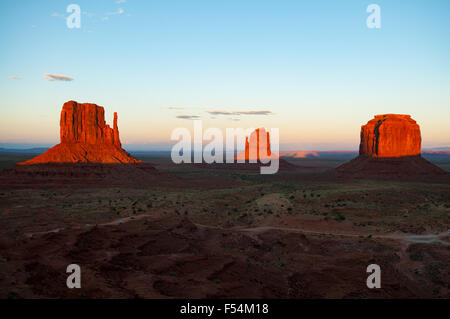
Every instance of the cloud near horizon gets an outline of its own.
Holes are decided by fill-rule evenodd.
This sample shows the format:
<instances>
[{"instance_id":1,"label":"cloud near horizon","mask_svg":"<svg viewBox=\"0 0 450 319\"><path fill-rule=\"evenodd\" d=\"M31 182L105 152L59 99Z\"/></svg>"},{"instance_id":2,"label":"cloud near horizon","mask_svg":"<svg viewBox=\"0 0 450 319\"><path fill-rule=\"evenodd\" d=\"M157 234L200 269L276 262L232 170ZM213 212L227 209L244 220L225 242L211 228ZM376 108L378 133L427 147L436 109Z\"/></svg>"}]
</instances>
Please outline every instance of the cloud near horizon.
<instances>
[{"instance_id":1,"label":"cloud near horizon","mask_svg":"<svg viewBox=\"0 0 450 319\"><path fill-rule=\"evenodd\" d=\"M184 110L184 108L182 107L169 107L166 109L173 110Z\"/></svg>"},{"instance_id":2,"label":"cloud near horizon","mask_svg":"<svg viewBox=\"0 0 450 319\"><path fill-rule=\"evenodd\" d=\"M120 7L117 11L111 12L107 12L104 14L109 15L120 15L124 13L124 10L121 8Z\"/></svg>"},{"instance_id":3,"label":"cloud near horizon","mask_svg":"<svg viewBox=\"0 0 450 319\"><path fill-rule=\"evenodd\" d=\"M44 74L46 81L72 81L75 79L71 77L66 75L60 75L54 74L46 73Z\"/></svg>"},{"instance_id":4,"label":"cloud near horizon","mask_svg":"<svg viewBox=\"0 0 450 319\"><path fill-rule=\"evenodd\" d=\"M20 80L23 78L20 76L10 75L12 76L9 76L10 79L15 80Z\"/></svg>"},{"instance_id":5,"label":"cloud near horizon","mask_svg":"<svg viewBox=\"0 0 450 319\"><path fill-rule=\"evenodd\" d=\"M191 120L198 119L201 117L194 115L177 115L176 118L183 119L189 119Z\"/></svg>"},{"instance_id":6,"label":"cloud near horizon","mask_svg":"<svg viewBox=\"0 0 450 319\"><path fill-rule=\"evenodd\" d=\"M55 12L50 15L53 17L57 17L62 19L66 19L66 16L65 18L64 14L59 13Z\"/></svg>"},{"instance_id":7,"label":"cloud near horizon","mask_svg":"<svg viewBox=\"0 0 450 319\"><path fill-rule=\"evenodd\" d=\"M214 115L232 115L236 116L243 115L272 115L274 114L270 111L265 110L253 111L235 111L231 112L227 111L222 111L215 110L211 111L207 111L209 114Z\"/></svg>"},{"instance_id":8,"label":"cloud near horizon","mask_svg":"<svg viewBox=\"0 0 450 319\"><path fill-rule=\"evenodd\" d=\"M101 18L101 21L105 21L109 20L109 16L120 15L124 14L124 10L123 8L119 8L117 11L111 12L106 12L104 17Z\"/></svg>"}]
</instances>

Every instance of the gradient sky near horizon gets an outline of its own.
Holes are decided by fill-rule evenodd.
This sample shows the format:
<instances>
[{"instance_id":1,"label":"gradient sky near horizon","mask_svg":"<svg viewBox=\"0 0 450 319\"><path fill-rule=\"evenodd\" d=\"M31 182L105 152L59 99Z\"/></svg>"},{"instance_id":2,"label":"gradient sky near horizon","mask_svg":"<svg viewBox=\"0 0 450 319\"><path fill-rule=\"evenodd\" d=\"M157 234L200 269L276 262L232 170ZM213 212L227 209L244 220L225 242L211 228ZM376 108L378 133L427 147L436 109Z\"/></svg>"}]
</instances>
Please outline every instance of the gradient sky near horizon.
<instances>
[{"instance_id":1,"label":"gradient sky near horizon","mask_svg":"<svg viewBox=\"0 0 450 319\"><path fill-rule=\"evenodd\" d=\"M105 107L106 121L111 124L114 111L118 112L122 143L132 148L166 149L171 145L170 134L175 127L192 127L192 120L185 117L198 116L206 127L279 127L281 149L328 150L358 148L360 127L376 114L391 113L411 114L421 127L423 147L450 147L450 1L443 0L297 1L276 0L178 1L99 0L95 1L8 1L0 1L0 86L1 90L0 115L0 145L51 145L59 142L59 118L62 104L69 100L94 103ZM66 27L66 7L72 3L78 4L82 10L80 30ZM366 27L367 5L377 3L381 9L381 29L370 29ZM69 76L73 81L49 81L45 74ZM270 115L244 113L270 110ZM210 114L212 110L230 114Z\"/></svg>"}]
</instances>

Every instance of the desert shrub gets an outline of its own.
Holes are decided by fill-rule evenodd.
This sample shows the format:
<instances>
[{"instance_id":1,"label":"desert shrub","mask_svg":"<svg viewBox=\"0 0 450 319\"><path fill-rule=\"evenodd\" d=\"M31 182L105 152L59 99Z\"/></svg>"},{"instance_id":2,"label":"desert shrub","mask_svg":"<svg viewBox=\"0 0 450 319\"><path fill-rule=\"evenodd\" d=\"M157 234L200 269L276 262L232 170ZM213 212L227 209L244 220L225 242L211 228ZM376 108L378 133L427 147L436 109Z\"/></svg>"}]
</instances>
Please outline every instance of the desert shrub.
<instances>
[{"instance_id":1,"label":"desert shrub","mask_svg":"<svg viewBox=\"0 0 450 319\"><path fill-rule=\"evenodd\" d=\"M8 292L8 299L16 299L20 298L20 296L18 292L12 290Z\"/></svg>"},{"instance_id":2,"label":"desert shrub","mask_svg":"<svg viewBox=\"0 0 450 319\"><path fill-rule=\"evenodd\" d=\"M424 256L423 257L423 253L419 251L417 251L410 254L410 259L414 261L422 261Z\"/></svg>"}]
</instances>

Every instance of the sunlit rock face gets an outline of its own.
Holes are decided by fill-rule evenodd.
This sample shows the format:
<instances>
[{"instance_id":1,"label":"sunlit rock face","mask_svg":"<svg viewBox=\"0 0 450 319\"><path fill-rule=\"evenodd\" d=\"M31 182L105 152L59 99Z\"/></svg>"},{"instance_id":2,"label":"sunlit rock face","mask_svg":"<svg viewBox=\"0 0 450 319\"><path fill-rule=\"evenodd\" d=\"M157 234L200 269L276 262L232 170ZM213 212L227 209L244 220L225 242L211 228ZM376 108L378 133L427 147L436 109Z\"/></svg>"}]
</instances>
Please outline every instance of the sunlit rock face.
<instances>
[{"instance_id":1,"label":"sunlit rock face","mask_svg":"<svg viewBox=\"0 0 450 319\"><path fill-rule=\"evenodd\" d=\"M250 134L250 139L246 136L245 147L245 151L237 155L235 159L238 160L243 160L247 161L251 160L255 160L257 161L263 159L274 158L278 157L271 153L270 144L270 134L263 128L258 128Z\"/></svg>"},{"instance_id":2,"label":"sunlit rock face","mask_svg":"<svg viewBox=\"0 0 450 319\"><path fill-rule=\"evenodd\" d=\"M360 155L350 161L339 166L335 169L340 177L349 178L373 178L415 180L434 180L438 181L443 180L447 181L450 175L440 168L429 162L421 156L421 134L419 126L409 115L389 114L377 115L365 125L361 127Z\"/></svg>"},{"instance_id":3,"label":"sunlit rock face","mask_svg":"<svg viewBox=\"0 0 450 319\"><path fill-rule=\"evenodd\" d=\"M60 135L61 143L109 144L112 144L121 147L117 122L117 112L114 113L114 120L113 128L106 124L104 114L104 108L95 104L86 103L84 104L79 104L74 101L69 101L64 104L61 112L60 127Z\"/></svg>"},{"instance_id":4,"label":"sunlit rock face","mask_svg":"<svg viewBox=\"0 0 450 319\"><path fill-rule=\"evenodd\" d=\"M359 151L360 155L367 155L371 157L394 157L413 156L421 154L421 135L419 125L412 119L410 115L390 114L377 115L365 125L361 126L361 139Z\"/></svg>"},{"instance_id":5,"label":"sunlit rock face","mask_svg":"<svg viewBox=\"0 0 450 319\"><path fill-rule=\"evenodd\" d=\"M114 113L114 117L113 128L106 124L104 114L104 108L95 104L87 103L83 104L72 101L64 103L61 113L60 126L60 144L53 147L43 154L27 161L19 164L24 165L48 163L136 163L140 162L129 155L121 146L117 121L118 120L117 113Z\"/></svg>"}]
</instances>

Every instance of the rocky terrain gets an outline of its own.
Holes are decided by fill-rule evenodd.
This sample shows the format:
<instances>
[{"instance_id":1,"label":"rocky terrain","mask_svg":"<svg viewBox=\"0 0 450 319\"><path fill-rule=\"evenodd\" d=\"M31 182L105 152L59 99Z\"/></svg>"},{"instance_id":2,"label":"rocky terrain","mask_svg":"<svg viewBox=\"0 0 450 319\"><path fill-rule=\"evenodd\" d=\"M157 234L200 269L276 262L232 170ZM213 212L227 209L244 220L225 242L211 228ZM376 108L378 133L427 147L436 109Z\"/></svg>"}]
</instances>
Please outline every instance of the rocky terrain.
<instances>
[{"instance_id":1,"label":"rocky terrain","mask_svg":"<svg viewBox=\"0 0 450 319\"><path fill-rule=\"evenodd\" d=\"M357 180L350 182L335 180L326 174L319 180L305 172L288 171L272 176L262 176L257 172L238 170L219 170L194 167L163 169L162 162L155 167L164 174L175 175L175 179L123 185L97 186L93 184L64 187L42 186L38 188L1 186L0 194L0 298L174 298L405 298L450 298L448 275L450 250L447 230L450 223L450 184ZM82 290L67 290L65 268L72 263L80 264L82 271ZM366 266L372 263L380 264L382 271L382 290L369 290L366 285Z\"/></svg>"},{"instance_id":2,"label":"rocky terrain","mask_svg":"<svg viewBox=\"0 0 450 319\"><path fill-rule=\"evenodd\" d=\"M45 153L14 167L0 171L0 298L357 298L449 298L450 216L450 180L445 172L414 153L420 145L420 133L408 117L379 117L380 125L372 127L376 143L370 144L366 126L362 135L362 153L359 157L339 167L331 160L303 162L280 160L280 171L273 175L259 175L259 164L173 164L168 156L133 158L121 148L117 126L117 115L112 129L104 123L104 109L94 105L69 102L64 105L61 117L61 143ZM256 159L270 150L270 137L263 129L252 132L243 156L247 160L256 150ZM66 266L77 263L82 269L82 289L67 289ZM381 289L368 289L366 266L375 263L381 267ZM397 146L397 140L415 141L409 147ZM391 133L385 137L383 126L393 121ZM398 157L384 157L379 154L392 154L394 149Z\"/></svg>"}]
</instances>

